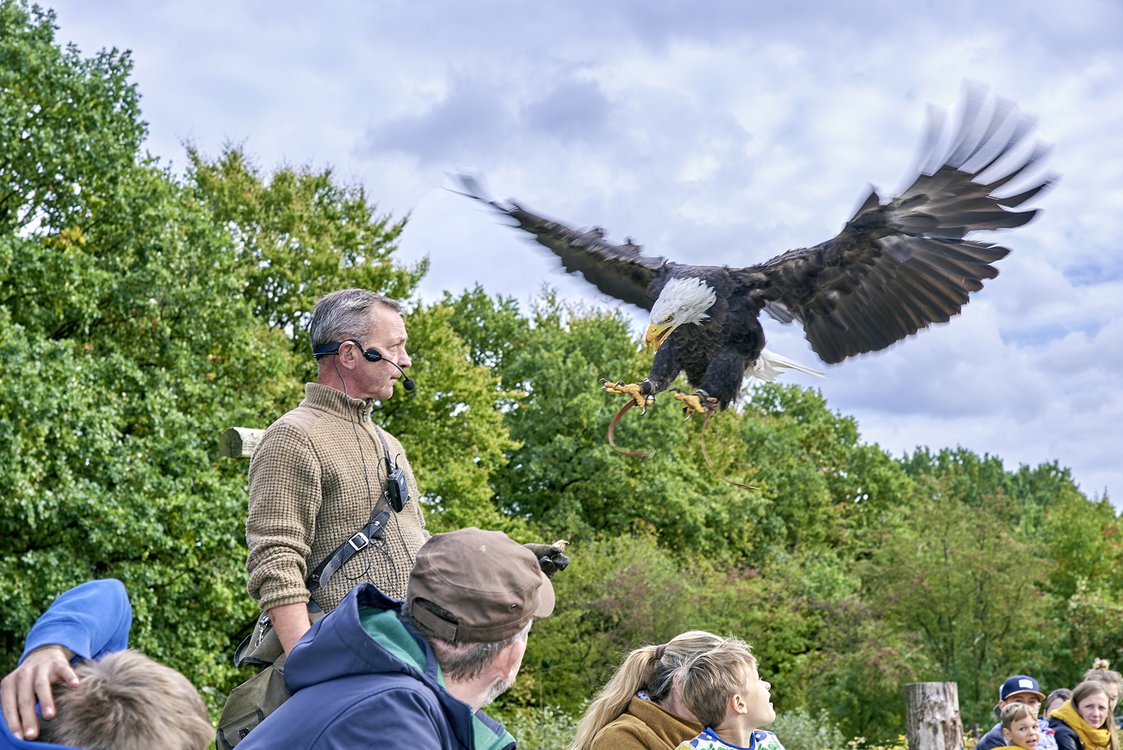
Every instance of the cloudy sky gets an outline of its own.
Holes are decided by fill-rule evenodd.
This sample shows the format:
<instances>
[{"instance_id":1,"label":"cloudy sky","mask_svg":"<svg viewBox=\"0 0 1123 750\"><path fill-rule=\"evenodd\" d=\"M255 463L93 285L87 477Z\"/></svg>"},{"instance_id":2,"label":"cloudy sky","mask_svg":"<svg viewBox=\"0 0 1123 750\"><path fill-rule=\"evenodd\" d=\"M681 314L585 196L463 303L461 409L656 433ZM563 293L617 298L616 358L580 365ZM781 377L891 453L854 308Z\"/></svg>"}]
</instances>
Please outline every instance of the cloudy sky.
<instances>
[{"instance_id":1,"label":"cloudy sky","mask_svg":"<svg viewBox=\"0 0 1123 750\"><path fill-rule=\"evenodd\" d=\"M181 170L186 141L214 156L226 142L239 143L265 170L284 163L334 167L342 179L363 184L382 211L411 218L400 245L403 260L428 256L433 267L421 290L426 299L476 284L528 303L546 283L573 299L612 305L580 279L561 275L553 258L471 202L444 189L448 173L469 168L483 174L492 192L577 226L603 225L613 241L631 236L654 254L689 263L745 265L834 236L871 183L888 192L900 188L913 163L929 103L955 108L966 80L982 83L1035 117L1061 182L1034 204L1045 209L1035 222L1001 238L1012 251L994 280L948 325L935 327L892 348L831 367L826 380L791 379L821 389L831 409L857 417L863 438L898 454L919 445L964 447L1003 458L1007 467L1053 461L1070 468L1084 493L1123 503L1123 87L1123 6L1116 0L1018 0L861 3L637 0L542 2L187 0L44 0L58 12L59 39L74 42L87 54L106 46L131 50L152 152ZM769 348L809 364L817 362L798 328L768 327Z\"/></svg>"}]
</instances>

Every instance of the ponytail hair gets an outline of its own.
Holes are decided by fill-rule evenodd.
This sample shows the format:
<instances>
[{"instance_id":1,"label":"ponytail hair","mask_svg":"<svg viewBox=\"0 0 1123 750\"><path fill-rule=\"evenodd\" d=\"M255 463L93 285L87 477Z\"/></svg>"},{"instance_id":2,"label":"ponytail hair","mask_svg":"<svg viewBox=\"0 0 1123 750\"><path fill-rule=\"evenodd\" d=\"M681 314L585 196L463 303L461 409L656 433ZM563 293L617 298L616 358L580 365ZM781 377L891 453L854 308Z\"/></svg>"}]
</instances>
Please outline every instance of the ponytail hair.
<instances>
[{"instance_id":1,"label":"ponytail hair","mask_svg":"<svg viewBox=\"0 0 1123 750\"><path fill-rule=\"evenodd\" d=\"M1110 669L1110 664L1106 659L1098 658L1094 660L1092 668L1085 673L1083 677L1083 681L1093 680L1107 684L1119 686L1123 686L1123 675L1114 670Z\"/></svg>"},{"instance_id":2,"label":"ponytail hair","mask_svg":"<svg viewBox=\"0 0 1123 750\"><path fill-rule=\"evenodd\" d=\"M580 721L570 750L591 750L596 735L606 726L621 716L633 696L642 689L653 702L659 703L670 696L675 686L675 676L681 666L691 657L720 645L727 639L703 631L686 631L664 645L647 645L631 651L616 672L594 698Z\"/></svg>"}]
</instances>

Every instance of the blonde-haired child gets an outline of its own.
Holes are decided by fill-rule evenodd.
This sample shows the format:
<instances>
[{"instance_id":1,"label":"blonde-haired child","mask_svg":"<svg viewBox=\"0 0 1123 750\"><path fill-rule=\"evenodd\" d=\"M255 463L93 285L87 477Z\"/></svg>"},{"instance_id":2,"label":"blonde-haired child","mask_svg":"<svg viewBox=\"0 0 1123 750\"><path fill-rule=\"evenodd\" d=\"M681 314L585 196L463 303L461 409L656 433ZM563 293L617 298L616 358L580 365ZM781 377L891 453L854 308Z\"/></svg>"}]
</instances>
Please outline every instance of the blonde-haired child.
<instances>
[{"instance_id":1,"label":"blonde-haired child","mask_svg":"<svg viewBox=\"0 0 1123 750\"><path fill-rule=\"evenodd\" d=\"M1025 750L1036 750L1040 739L1040 730L1036 713L1027 705L1020 703L1008 703L1002 709L1001 718L1002 734L1007 744L997 750L1007 750L1011 748L1021 748Z\"/></svg>"},{"instance_id":2,"label":"blonde-haired child","mask_svg":"<svg viewBox=\"0 0 1123 750\"><path fill-rule=\"evenodd\" d=\"M748 748L752 750L784 750L774 734L759 728L775 719L775 712L770 699L770 684L759 677L756 660L748 644L738 639L730 639L720 645L696 655L682 665L677 676L683 702L704 726L703 732L693 739L680 744L676 750L714 750L732 748Z\"/></svg>"}]
</instances>

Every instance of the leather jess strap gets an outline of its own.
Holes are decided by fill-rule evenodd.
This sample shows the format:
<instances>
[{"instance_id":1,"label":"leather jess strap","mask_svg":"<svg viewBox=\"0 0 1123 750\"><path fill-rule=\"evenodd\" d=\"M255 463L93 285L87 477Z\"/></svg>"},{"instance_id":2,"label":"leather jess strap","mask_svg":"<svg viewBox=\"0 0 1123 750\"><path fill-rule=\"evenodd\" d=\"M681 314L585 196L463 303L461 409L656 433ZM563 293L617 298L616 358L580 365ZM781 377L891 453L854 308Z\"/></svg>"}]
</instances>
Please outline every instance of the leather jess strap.
<instances>
[{"instance_id":1,"label":"leather jess strap","mask_svg":"<svg viewBox=\"0 0 1123 750\"><path fill-rule=\"evenodd\" d=\"M370 545L373 540L383 538L385 526L390 514L390 510L384 510L376 515L372 516L368 524L345 541L313 570L306 580L306 585L310 590L318 586L325 587L334 573L356 554Z\"/></svg>"}]
</instances>

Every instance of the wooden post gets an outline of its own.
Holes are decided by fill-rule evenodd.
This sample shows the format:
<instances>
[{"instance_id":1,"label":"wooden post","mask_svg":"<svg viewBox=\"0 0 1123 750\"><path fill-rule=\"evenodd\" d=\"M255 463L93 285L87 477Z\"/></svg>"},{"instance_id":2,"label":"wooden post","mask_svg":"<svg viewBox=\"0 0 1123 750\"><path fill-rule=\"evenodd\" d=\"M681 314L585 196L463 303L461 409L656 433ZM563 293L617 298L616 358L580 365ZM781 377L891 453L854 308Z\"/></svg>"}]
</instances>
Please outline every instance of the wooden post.
<instances>
[{"instance_id":1,"label":"wooden post","mask_svg":"<svg viewBox=\"0 0 1123 750\"><path fill-rule=\"evenodd\" d=\"M906 684L907 706L907 738L909 750L962 750L964 743L958 703L957 684L953 682L927 682Z\"/></svg>"},{"instance_id":2,"label":"wooden post","mask_svg":"<svg viewBox=\"0 0 1123 750\"><path fill-rule=\"evenodd\" d=\"M233 427L228 429L221 435L219 449L220 455L233 458L251 458L265 430L259 429L239 427Z\"/></svg>"}]
</instances>

